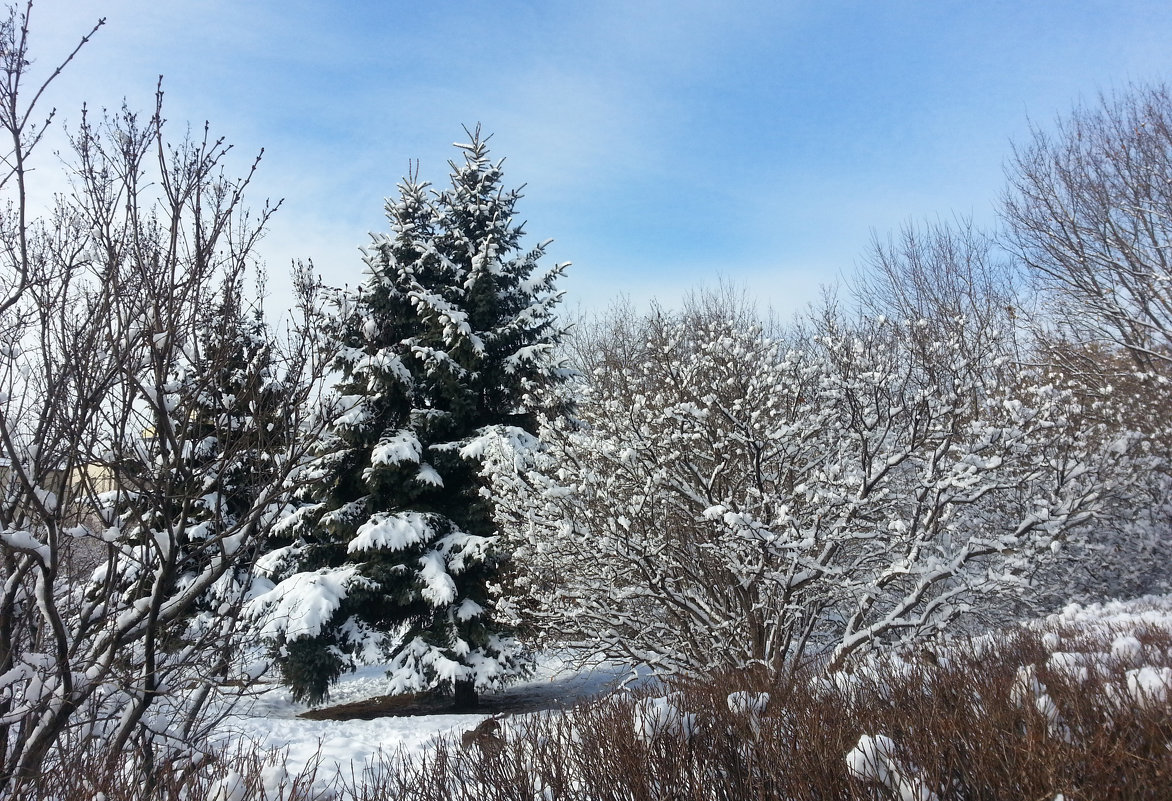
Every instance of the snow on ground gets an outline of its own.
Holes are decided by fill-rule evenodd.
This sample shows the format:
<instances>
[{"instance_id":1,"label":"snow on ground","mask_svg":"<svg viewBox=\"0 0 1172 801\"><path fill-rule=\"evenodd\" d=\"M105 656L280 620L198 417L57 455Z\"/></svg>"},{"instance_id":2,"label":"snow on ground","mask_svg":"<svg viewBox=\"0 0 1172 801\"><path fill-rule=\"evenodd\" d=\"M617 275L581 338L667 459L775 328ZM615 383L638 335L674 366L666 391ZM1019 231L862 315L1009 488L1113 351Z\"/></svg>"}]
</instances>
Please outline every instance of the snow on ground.
<instances>
[{"instance_id":1,"label":"snow on ground","mask_svg":"<svg viewBox=\"0 0 1172 801\"><path fill-rule=\"evenodd\" d=\"M1059 612L1044 619L1043 624L1060 625L1083 625L1104 628L1132 628L1146 625L1172 631L1172 595L1151 596L1129 601L1110 601L1085 605L1081 604L1070 604Z\"/></svg>"},{"instance_id":2,"label":"snow on ground","mask_svg":"<svg viewBox=\"0 0 1172 801\"><path fill-rule=\"evenodd\" d=\"M224 745L244 739L265 748L288 751L288 772L297 773L319 753L318 785L329 784L337 775L356 776L381 752L423 753L438 737L452 736L475 727L487 714L448 714L339 721L307 720L297 716L308 708L292 702L287 690L275 684L225 722L221 732ZM1120 702L1145 703L1172 694L1172 671L1146 666L1141 643L1127 632L1150 626L1172 631L1172 595L1087 605L1073 604L1052 616L1027 624L1047 630L1042 639L1051 655L1048 665L1088 674L1108 658L1129 663L1125 687L1120 689ZM544 655L532 679L509 688L503 695L525 709L568 707L580 699L600 694L633 677L630 668L606 663L582 669L560 655ZM916 784L915 770L881 760L884 744L878 734L865 736L847 757L847 768L856 775L869 778L917 798L934 797ZM349 703L385 695L387 686L384 667L374 666L347 675L332 689L331 704ZM1110 653L1068 653L1056 628L1109 632ZM1045 688L1031 681L1033 666L1022 666L1022 693L1040 703L1045 697ZM663 719L666 699L649 699L647 709ZM729 697L730 705L745 706L745 699ZM686 719L679 712L671 725L680 725ZM830 676L820 681L832 682L839 677Z\"/></svg>"},{"instance_id":3,"label":"snow on ground","mask_svg":"<svg viewBox=\"0 0 1172 801\"><path fill-rule=\"evenodd\" d=\"M338 721L305 719L297 717L309 707L292 701L288 690L275 683L223 723L221 731L223 744L244 740L266 749L288 750L287 771L296 775L320 750L319 784L327 784L337 775L361 775L363 768L381 752L423 753L436 739L474 728L487 714L449 714ZM527 706L567 707L577 700L604 693L632 675L629 667L601 663L584 669L561 656L546 655L539 659L534 677L511 687L502 694ZM384 695L388 689L384 666L369 666L343 677L331 690L330 705L350 703Z\"/></svg>"}]
</instances>

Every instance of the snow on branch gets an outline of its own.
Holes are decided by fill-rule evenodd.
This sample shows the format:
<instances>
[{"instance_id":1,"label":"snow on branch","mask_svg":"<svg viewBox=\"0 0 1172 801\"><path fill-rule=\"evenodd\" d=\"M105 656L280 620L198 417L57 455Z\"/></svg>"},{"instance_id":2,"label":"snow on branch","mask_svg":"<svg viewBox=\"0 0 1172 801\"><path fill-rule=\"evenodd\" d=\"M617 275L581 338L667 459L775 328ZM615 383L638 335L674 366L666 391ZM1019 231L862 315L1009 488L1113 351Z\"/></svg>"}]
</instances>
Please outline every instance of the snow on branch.
<instances>
[{"instance_id":1,"label":"snow on branch","mask_svg":"<svg viewBox=\"0 0 1172 801\"><path fill-rule=\"evenodd\" d=\"M538 433L543 446L485 461L503 530L509 531L544 626L614 657L639 660L669 672L745 667L792 668L813 652L840 659L880 643L921 639L947 629L979 600L987 609L1028 599L1020 591L1054 555L1056 542L1081 536L1127 457L1099 438L1094 427L1071 426L1078 400L1012 363L993 347L979 353L930 340L930 327L865 318L853 323L830 317L809 336L773 341L754 323L738 324L736 310L689 316L655 314L600 334L593 356L597 365L582 384L575 420L550 419Z\"/></svg>"}]
</instances>

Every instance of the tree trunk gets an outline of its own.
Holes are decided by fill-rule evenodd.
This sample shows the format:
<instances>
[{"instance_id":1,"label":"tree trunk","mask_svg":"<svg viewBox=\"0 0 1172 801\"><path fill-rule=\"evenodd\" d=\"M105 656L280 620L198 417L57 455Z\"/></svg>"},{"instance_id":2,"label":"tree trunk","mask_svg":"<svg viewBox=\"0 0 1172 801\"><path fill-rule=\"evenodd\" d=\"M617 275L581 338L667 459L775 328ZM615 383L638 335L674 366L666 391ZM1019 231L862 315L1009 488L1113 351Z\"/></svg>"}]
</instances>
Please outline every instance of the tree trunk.
<instances>
[{"instance_id":1,"label":"tree trunk","mask_svg":"<svg viewBox=\"0 0 1172 801\"><path fill-rule=\"evenodd\" d=\"M476 709L479 705L479 700L474 679L462 679L454 682L453 705L453 709L458 710L471 710Z\"/></svg>"}]
</instances>

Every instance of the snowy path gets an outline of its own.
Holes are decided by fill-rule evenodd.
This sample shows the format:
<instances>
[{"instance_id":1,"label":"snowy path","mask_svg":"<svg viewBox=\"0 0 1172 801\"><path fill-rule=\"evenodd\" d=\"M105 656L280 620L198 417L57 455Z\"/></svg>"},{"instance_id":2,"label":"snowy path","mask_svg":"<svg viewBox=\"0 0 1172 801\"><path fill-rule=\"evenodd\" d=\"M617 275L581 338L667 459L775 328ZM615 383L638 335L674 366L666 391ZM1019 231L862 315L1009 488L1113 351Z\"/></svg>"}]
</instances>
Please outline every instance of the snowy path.
<instances>
[{"instance_id":1,"label":"snowy path","mask_svg":"<svg viewBox=\"0 0 1172 801\"><path fill-rule=\"evenodd\" d=\"M319 783L326 783L337 773L358 775L379 752L423 752L436 738L471 729L503 704L526 711L568 706L580 699L604 692L631 673L628 668L606 665L582 671L555 656L540 660L534 678L514 686L497 697L487 696L484 710L476 714L446 714L380 718L372 720L309 720L298 717L308 707L291 701L288 691L276 685L229 719L222 728L225 742L244 739L266 749L288 749L287 769L293 774L302 769L320 749ZM366 667L343 678L331 691L331 704L343 704L383 695L387 689L382 666Z\"/></svg>"}]
</instances>

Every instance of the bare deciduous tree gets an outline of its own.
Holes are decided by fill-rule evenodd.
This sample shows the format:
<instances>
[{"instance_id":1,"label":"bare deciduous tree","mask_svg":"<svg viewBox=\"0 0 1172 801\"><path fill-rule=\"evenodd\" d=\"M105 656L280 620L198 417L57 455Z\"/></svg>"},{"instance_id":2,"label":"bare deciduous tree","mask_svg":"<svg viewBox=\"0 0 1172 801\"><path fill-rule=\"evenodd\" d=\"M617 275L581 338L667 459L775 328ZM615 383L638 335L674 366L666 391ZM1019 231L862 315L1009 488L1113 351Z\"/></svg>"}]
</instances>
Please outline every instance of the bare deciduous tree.
<instances>
[{"instance_id":1,"label":"bare deciduous tree","mask_svg":"<svg viewBox=\"0 0 1172 801\"><path fill-rule=\"evenodd\" d=\"M241 330L240 305L220 302L238 295L254 259L254 247L274 206L250 217L242 202L256 162L238 179L228 178L229 147L208 133L175 141L167 136L160 91L154 112L147 119L126 110L95 122L86 115L73 136L72 193L58 197L50 214L37 219L28 199L28 158L44 130L34 116L44 85L26 101L29 5L0 22L0 126L10 139L4 188L10 203L0 219L0 787L16 796L63 744L103 739L115 760L133 746L146 765L162 745L199 742L214 686L241 669L237 622L252 559L287 494L297 485L316 421L305 413L326 361L305 325L290 325L285 342L264 343L265 357L233 361L232 349L209 346L208 329ZM262 450L269 463L250 486L242 486L238 466ZM225 370L237 371L236 394L222 392ZM307 324L312 322L313 289L303 280Z\"/></svg>"},{"instance_id":2,"label":"bare deciduous tree","mask_svg":"<svg viewBox=\"0 0 1172 801\"><path fill-rule=\"evenodd\" d=\"M992 239L973 227L971 221L962 219L955 223L939 222L917 226L907 223L897 234L884 240L875 235L863 269L850 286L864 312L872 317L886 316L898 320L921 321L945 336L949 332L967 332L960 344L977 348L986 346L979 337L990 333L1002 337L1013 337L1017 319L1023 314L1016 285L1017 276L1007 254L999 253Z\"/></svg>"},{"instance_id":3,"label":"bare deciduous tree","mask_svg":"<svg viewBox=\"0 0 1172 801\"><path fill-rule=\"evenodd\" d=\"M1080 107L1058 123L1053 134L1037 128L1028 144L1015 150L1009 166L1009 188L1003 206L1007 244L1028 269L1028 273L1049 304L1048 322L1069 332L1079 341L1124 347L1143 370L1165 369L1172 360L1172 252L1172 97L1165 86L1133 86L1123 93L1101 97L1097 105Z\"/></svg>"}]
</instances>

